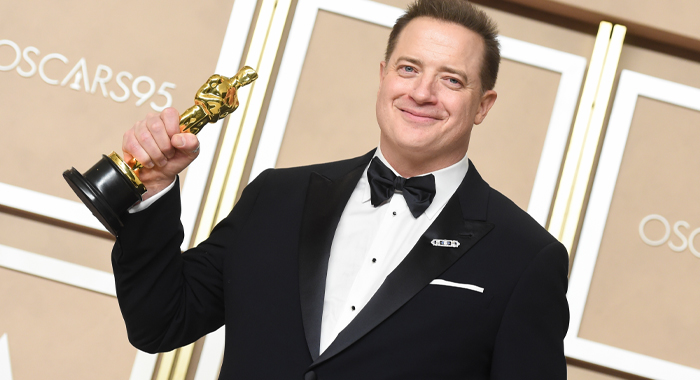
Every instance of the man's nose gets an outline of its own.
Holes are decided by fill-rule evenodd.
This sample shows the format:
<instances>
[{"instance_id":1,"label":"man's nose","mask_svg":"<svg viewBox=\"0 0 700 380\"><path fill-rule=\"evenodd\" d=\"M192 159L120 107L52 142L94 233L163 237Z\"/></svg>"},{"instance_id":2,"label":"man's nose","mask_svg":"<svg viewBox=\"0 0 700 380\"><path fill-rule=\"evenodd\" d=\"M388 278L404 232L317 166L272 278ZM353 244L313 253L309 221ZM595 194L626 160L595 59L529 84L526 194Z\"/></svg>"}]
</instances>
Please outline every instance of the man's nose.
<instances>
[{"instance_id":1,"label":"man's nose","mask_svg":"<svg viewBox=\"0 0 700 380\"><path fill-rule=\"evenodd\" d=\"M411 96L417 104L436 103L436 94L435 81L431 78L426 76L422 76L414 82L414 86L411 92Z\"/></svg>"}]
</instances>

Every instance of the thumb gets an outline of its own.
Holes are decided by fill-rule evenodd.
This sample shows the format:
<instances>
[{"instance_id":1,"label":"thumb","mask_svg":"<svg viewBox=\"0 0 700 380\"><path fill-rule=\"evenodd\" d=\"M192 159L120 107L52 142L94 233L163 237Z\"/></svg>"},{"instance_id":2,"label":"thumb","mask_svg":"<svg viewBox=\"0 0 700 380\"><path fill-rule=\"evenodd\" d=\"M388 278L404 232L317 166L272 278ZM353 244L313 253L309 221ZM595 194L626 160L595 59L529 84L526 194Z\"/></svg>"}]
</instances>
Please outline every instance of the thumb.
<instances>
[{"instance_id":1,"label":"thumb","mask_svg":"<svg viewBox=\"0 0 700 380\"><path fill-rule=\"evenodd\" d=\"M173 135L171 139L171 144L183 153L189 156L197 156L199 151L199 146L200 146L198 138L194 134L190 133L181 133Z\"/></svg>"}]
</instances>

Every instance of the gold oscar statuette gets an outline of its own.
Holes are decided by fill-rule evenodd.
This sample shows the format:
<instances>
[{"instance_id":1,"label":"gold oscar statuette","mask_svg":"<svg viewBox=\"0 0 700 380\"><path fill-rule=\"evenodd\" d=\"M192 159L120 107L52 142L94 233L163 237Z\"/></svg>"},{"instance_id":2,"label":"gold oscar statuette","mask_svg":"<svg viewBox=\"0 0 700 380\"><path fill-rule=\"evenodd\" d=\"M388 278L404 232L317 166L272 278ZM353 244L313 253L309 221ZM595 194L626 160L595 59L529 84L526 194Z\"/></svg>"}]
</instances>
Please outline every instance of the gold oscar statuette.
<instances>
[{"instance_id":1,"label":"gold oscar statuette","mask_svg":"<svg viewBox=\"0 0 700 380\"><path fill-rule=\"evenodd\" d=\"M110 233L116 236L123 225L120 218L131 207L142 200L142 196L147 190L138 177L138 173L142 166L139 162L133 159L126 163L115 151L108 155L104 155L100 161L82 174L74 168L64 171L63 176L79 198L91 211ZM226 117L238 107L237 89L256 80L258 75L252 68L245 66L234 76L230 78L213 74L195 95L195 104L180 115L180 131L196 134L207 124L215 122Z\"/></svg>"}]
</instances>

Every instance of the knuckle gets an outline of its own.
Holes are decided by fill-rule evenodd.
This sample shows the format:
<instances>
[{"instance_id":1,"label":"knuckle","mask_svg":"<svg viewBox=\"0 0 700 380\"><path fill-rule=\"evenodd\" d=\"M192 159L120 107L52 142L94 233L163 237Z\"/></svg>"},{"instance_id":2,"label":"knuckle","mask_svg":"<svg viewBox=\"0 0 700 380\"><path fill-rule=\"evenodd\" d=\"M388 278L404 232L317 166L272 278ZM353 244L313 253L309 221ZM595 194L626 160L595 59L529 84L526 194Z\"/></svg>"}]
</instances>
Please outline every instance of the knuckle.
<instances>
[{"instance_id":1,"label":"knuckle","mask_svg":"<svg viewBox=\"0 0 700 380\"><path fill-rule=\"evenodd\" d=\"M158 114L149 114L145 120L145 122L146 126L150 127L151 126L159 121L160 121L160 116L159 118Z\"/></svg>"},{"instance_id":2,"label":"knuckle","mask_svg":"<svg viewBox=\"0 0 700 380\"><path fill-rule=\"evenodd\" d=\"M159 118L158 121L157 121L152 124L151 125L150 129L155 132L160 132L164 130L165 128L165 127L163 123Z\"/></svg>"},{"instance_id":3,"label":"knuckle","mask_svg":"<svg viewBox=\"0 0 700 380\"><path fill-rule=\"evenodd\" d=\"M180 132L179 118L177 118L166 124L166 127L170 137Z\"/></svg>"},{"instance_id":4,"label":"knuckle","mask_svg":"<svg viewBox=\"0 0 700 380\"><path fill-rule=\"evenodd\" d=\"M139 133L138 139L142 142L147 142L152 140L152 136L150 132L148 131L141 131L143 132Z\"/></svg>"}]
</instances>

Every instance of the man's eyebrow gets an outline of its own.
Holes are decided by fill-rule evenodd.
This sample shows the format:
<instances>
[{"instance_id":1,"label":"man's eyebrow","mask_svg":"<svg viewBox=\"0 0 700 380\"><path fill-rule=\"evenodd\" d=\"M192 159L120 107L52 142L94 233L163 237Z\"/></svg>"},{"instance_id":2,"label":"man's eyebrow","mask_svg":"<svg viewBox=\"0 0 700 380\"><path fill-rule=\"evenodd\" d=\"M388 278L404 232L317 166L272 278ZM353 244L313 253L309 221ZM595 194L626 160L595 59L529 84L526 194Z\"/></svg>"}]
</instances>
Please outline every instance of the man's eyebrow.
<instances>
[{"instance_id":1,"label":"man's eyebrow","mask_svg":"<svg viewBox=\"0 0 700 380\"><path fill-rule=\"evenodd\" d=\"M446 66L442 66L441 68L440 66L440 71L448 72L458 76L460 77L466 82L468 81L468 77L466 73L467 72L450 67Z\"/></svg>"},{"instance_id":2,"label":"man's eyebrow","mask_svg":"<svg viewBox=\"0 0 700 380\"><path fill-rule=\"evenodd\" d=\"M406 61L413 64L417 66L421 66L424 64L423 63L420 59L404 56L402 56L397 58L397 62L402 61Z\"/></svg>"}]
</instances>

